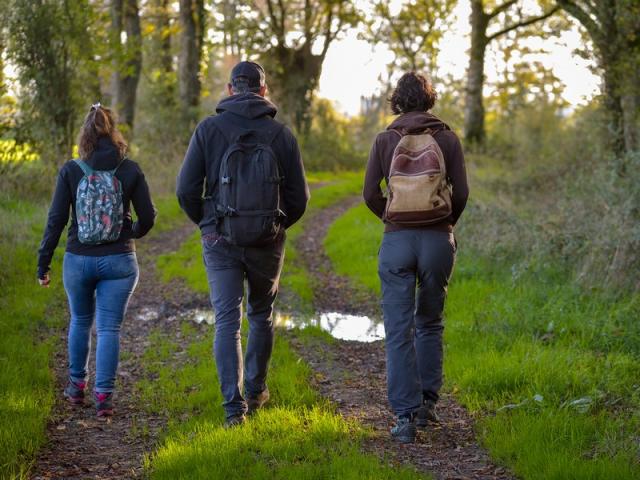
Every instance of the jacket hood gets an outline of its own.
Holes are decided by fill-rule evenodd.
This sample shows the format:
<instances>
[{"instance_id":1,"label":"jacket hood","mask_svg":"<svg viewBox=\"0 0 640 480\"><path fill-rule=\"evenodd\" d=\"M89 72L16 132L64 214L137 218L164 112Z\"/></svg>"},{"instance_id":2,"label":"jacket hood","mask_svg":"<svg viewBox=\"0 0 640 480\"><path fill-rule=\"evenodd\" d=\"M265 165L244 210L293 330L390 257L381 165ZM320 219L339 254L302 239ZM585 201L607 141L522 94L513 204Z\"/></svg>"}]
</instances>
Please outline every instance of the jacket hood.
<instances>
[{"instance_id":1,"label":"jacket hood","mask_svg":"<svg viewBox=\"0 0 640 480\"><path fill-rule=\"evenodd\" d=\"M96 147L89 158L85 161L89 166L95 170L113 170L122 161L122 157L119 151L109 137L100 137Z\"/></svg>"},{"instance_id":2,"label":"jacket hood","mask_svg":"<svg viewBox=\"0 0 640 480\"><path fill-rule=\"evenodd\" d=\"M387 130L401 130L407 133L417 133L425 131L426 129L441 130L450 130L450 127L445 123L434 115L427 112L409 112L401 115L394 120L387 128Z\"/></svg>"},{"instance_id":3,"label":"jacket hood","mask_svg":"<svg viewBox=\"0 0 640 480\"><path fill-rule=\"evenodd\" d=\"M276 106L268 100L255 93L244 93L230 96L224 99L217 105L216 110L218 114L225 112L230 112L249 119L253 119L266 116L275 117L277 110Z\"/></svg>"}]
</instances>

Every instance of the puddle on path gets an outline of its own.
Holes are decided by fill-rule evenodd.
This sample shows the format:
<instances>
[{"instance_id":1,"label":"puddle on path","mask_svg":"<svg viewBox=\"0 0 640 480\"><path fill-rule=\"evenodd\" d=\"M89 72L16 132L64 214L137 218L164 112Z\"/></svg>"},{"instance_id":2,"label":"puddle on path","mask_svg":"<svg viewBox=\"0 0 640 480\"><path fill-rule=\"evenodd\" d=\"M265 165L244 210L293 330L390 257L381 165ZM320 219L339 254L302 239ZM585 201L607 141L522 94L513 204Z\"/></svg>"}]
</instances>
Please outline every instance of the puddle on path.
<instances>
[{"instance_id":1,"label":"puddle on path","mask_svg":"<svg viewBox=\"0 0 640 480\"><path fill-rule=\"evenodd\" d=\"M215 315L212 309L191 309L179 314L175 316L176 319L181 320L189 320L193 321L198 324L205 323L209 325L214 325L215 321Z\"/></svg>"},{"instance_id":2,"label":"puddle on path","mask_svg":"<svg viewBox=\"0 0 640 480\"><path fill-rule=\"evenodd\" d=\"M335 338L343 340L365 342L371 342L384 339L384 329L382 320L365 316L350 315L337 312L324 312L312 317L305 317L276 314L275 322L276 326L288 328L315 326L327 332ZM209 325L215 325L215 315L212 309L187 309L182 312L168 317L168 321L192 321L198 324L205 323ZM135 317L141 321L150 321L157 320L160 316L159 310L148 307L144 307Z\"/></svg>"},{"instance_id":3,"label":"puddle on path","mask_svg":"<svg viewBox=\"0 0 640 480\"><path fill-rule=\"evenodd\" d=\"M168 321L192 321L198 324L205 323L211 325L215 324L215 316L212 309L187 309L179 313L172 315L167 318ZM148 321L157 320L160 316L160 312L156 309L148 307L144 307L136 316L137 319L141 321Z\"/></svg>"},{"instance_id":4,"label":"puddle on path","mask_svg":"<svg viewBox=\"0 0 640 480\"><path fill-rule=\"evenodd\" d=\"M384 329L382 321L365 316L359 316L335 312L319 313L316 317L308 318L304 318L279 315L276 316L276 325L290 328L312 326L316 326L327 332L335 338L343 340L366 342L371 342L384 339Z\"/></svg>"}]
</instances>

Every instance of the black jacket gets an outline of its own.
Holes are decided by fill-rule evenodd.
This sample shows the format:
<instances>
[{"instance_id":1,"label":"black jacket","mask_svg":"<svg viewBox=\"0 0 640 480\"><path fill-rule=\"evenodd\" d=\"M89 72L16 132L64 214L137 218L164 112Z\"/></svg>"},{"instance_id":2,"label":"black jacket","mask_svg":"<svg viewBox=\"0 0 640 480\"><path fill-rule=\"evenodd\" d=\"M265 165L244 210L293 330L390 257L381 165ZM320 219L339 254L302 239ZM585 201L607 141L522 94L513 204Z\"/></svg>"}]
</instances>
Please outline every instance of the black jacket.
<instances>
[{"instance_id":1,"label":"black jacket","mask_svg":"<svg viewBox=\"0 0 640 480\"><path fill-rule=\"evenodd\" d=\"M280 162L284 178L282 189L282 209L286 215L285 228L293 225L304 213L309 197L309 192L300 153L296 139L290 130L273 119L277 112L276 107L266 99L254 93L247 93L230 96L221 101L216 108L218 115L208 117L198 125L192 137L177 180L177 196L181 207L193 222L198 224L203 234L215 232L217 219L214 208L214 202L203 197L215 196L220 163L225 152L229 146L228 136L230 131L237 132L252 130L265 132L271 130L278 132L271 145L274 152Z\"/></svg>"},{"instance_id":2,"label":"black jacket","mask_svg":"<svg viewBox=\"0 0 640 480\"><path fill-rule=\"evenodd\" d=\"M135 251L134 239L143 237L153 226L156 213L144 175L137 163L126 158L115 173L123 188L124 223L120 238L115 242L98 245L89 245L80 243L77 238L77 222L75 208L77 187L84 174L81 168L72 160L62 166L58 174L57 183L48 215L47 223L39 251L38 266L38 275L41 279L49 270L54 251L58 244L60 236L69 219L69 213L71 209L71 221L68 231L66 251L77 255L98 256L126 253ZM117 149L107 137L103 137L99 141L96 149L86 162L95 170L113 170L122 159ZM137 221L133 223L130 206L132 202L137 216Z\"/></svg>"}]
</instances>

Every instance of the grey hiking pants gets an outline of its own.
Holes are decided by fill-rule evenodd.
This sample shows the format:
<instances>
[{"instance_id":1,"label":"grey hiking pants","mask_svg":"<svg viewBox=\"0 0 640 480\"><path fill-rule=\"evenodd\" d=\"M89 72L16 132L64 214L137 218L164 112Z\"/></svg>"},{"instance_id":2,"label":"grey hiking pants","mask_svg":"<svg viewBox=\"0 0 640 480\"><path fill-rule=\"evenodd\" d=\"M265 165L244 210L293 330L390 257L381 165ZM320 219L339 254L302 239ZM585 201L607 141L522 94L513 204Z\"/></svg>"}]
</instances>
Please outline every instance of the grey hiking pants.
<instances>
[{"instance_id":1,"label":"grey hiking pants","mask_svg":"<svg viewBox=\"0 0 640 480\"><path fill-rule=\"evenodd\" d=\"M203 255L210 291L210 299L215 311L214 355L223 399L223 405L227 418L247 412L247 403L243 394L256 396L266 388L266 377L274 343L273 304L277 294L280 275L284 259L285 232L275 242L265 247L240 247L229 244L215 234L202 235ZM243 362L240 334L245 278L247 282L247 313L249 328L246 352Z\"/></svg>"},{"instance_id":2,"label":"grey hiking pants","mask_svg":"<svg viewBox=\"0 0 640 480\"><path fill-rule=\"evenodd\" d=\"M379 264L378 268L382 289L382 309L384 318L388 397L395 415L412 414L422 403L423 398L437 401L442 382L443 342L443 312L448 283L454 263L456 247L453 234L430 230L404 230L385 233L379 253Z\"/></svg>"}]
</instances>

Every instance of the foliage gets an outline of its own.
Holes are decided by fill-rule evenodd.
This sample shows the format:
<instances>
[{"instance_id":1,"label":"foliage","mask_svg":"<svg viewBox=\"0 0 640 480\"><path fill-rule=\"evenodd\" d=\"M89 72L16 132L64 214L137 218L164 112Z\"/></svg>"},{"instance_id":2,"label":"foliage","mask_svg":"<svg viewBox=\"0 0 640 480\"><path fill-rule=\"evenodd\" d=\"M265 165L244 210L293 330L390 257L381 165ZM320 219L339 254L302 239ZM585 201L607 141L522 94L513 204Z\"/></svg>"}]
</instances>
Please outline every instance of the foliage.
<instances>
[{"instance_id":1,"label":"foliage","mask_svg":"<svg viewBox=\"0 0 640 480\"><path fill-rule=\"evenodd\" d=\"M394 53L395 61L388 67L392 71L421 71L427 69L432 75L437 69L436 61L438 52L438 45L443 35L456 19L452 14L457 0L411 0L402 2L399 12L393 13L389 2L376 0L373 6L373 12L367 22L367 29L363 37L373 43L384 43Z\"/></svg>"},{"instance_id":2,"label":"foliage","mask_svg":"<svg viewBox=\"0 0 640 480\"><path fill-rule=\"evenodd\" d=\"M374 139L367 139L366 145L357 145L354 141L354 134L359 127L357 119L348 119L336 112L330 101L325 99L319 99L313 102L312 111L312 120L310 130L305 134L300 136L300 144L305 166L311 170L323 170L356 169L362 168L366 162L370 142Z\"/></svg>"},{"instance_id":3,"label":"foliage","mask_svg":"<svg viewBox=\"0 0 640 480\"><path fill-rule=\"evenodd\" d=\"M95 91L95 84L93 51L94 39L89 34L93 20L91 3L84 1L75 2L11 0L8 9L9 41L7 49L10 60L17 66L20 83L18 127L19 141L29 140L47 162L59 164L71 155L73 137L80 105L86 102L87 92Z\"/></svg>"}]
</instances>

